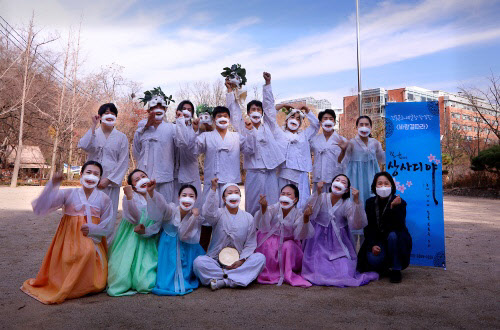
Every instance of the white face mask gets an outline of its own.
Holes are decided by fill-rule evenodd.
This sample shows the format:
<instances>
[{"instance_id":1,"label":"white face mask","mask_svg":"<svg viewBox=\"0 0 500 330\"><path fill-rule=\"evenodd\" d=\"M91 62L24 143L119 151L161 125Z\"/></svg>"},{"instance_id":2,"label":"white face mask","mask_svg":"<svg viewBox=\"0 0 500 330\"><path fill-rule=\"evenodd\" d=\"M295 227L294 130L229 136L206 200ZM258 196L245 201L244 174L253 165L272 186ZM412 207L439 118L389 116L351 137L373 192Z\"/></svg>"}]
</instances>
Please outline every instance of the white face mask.
<instances>
[{"instance_id":1,"label":"white face mask","mask_svg":"<svg viewBox=\"0 0 500 330\"><path fill-rule=\"evenodd\" d=\"M219 128L224 129L226 129L229 125L229 119L224 117L219 117L221 118L216 119L216 124Z\"/></svg>"},{"instance_id":2,"label":"white face mask","mask_svg":"<svg viewBox=\"0 0 500 330\"><path fill-rule=\"evenodd\" d=\"M103 124L109 126L114 126L116 122L116 116L113 114L104 114L101 118L102 125Z\"/></svg>"},{"instance_id":3,"label":"white face mask","mask_svg":"<svg viewBox=\"0 0 500 330\"><path fill-rule=\"evenodd\" d=\"M241 198L241 196L237 194L232 194L225 197L226 204L231 208L236 208L239 206Z\"/></svg>"},{"instance_id":4,"label":"white face mask","mask_svg":"<svg viewBox=\"0 0 500 330\"><path fill-rule=\"evenodd\" d=\"M359 127L358 130L358 134L363 137L367 137L371 133L371 129L368 127Z\"/></svg>"},{"instance_id":5,"label":"white face mask","mask_svg":"<svg viewBox=\"0 0 500 330\"><path fill-rule=\"evenodd\" d=\"M294 206L294 200L288 197L289 196L282 196L281 195L279 199L281 208L285 209L289 209Z\"/></svg>"},{"instance_id":6,"label":"white face mask","mask_svg":"<svg viewBox=\"0 0 500 330\"><path fill-rule=\"evenodd\" d=\"M294 131L298 129L300 125L298 121L297 120L292 118L287 121L287 126L289 130Z\"/></svg>"},{"instance_id":7,"label":"white face mask","mask_svg":"<svg viewBox=\"0 0 500 330\"><path fill-rule=\"evenodd\" d=\"M92 174L84 174L80 179L80 183L85 187L89 189L94 188L96 187L99 181L99 178L96 176ZM86 181L91 181L91 183L87 183Z\"/></svg>"},{"instance_id":8,"label":"white face mask","mask_svg":"<svg viewBox=\"0 0 500 330\"><path fill-rule=\"evenodd\" d=\"M250 120L254 123L259 123L261 122L262 114L257 111L255 111L250 113Z\"/></svg>"},{"instance_id":9,"label":"white face mask","mask_svg":"<svg viewBox=\"0 0 500 330\"><path fill-rule=\"evenodd\" d=\"M332 193L335 195L342 195L345 193L346 187L341 182L335 181L332 184Z\"/></svg>"},{"instance_id":10,"label":"white face mask","mask_svg":"<svg viewBox=\"0 0 500 330\"><path fill-rule=\"evenodd\" d=\"M392 191L392 188L390 187L377 187L376 190L377 195L383 198L385 198L391 195Z\"/></svg>"},{"instance_id":11,"label":"white face mask","mask_svg":"<svg viewBox=\"0 0 500 330\"><path fill-rule=\"evenodd\" d=\"M200 122L201 124L205 124L212 125L212 119L210 115L208 114L203 114L199 116L200 120Z\"/></svg>"},{"instance_id":12,"label":"white face mask","mask_svg":"<svg viewBox=\"0 0 500 330\"><path fill-rule=\"evenodd\" d=\"M190 111L188 110L182 110L182 112L184 116L185 122L187 123L192 119L192 115Z\"/></svg>"},{"instance_id":13,"label":"white face mask","mask_svg":"<svg viewBox=\"0 0 500 330\"><path fill-rule=\"evenodd\" d=\"M155 116L155 120L158 121L162 121L164 117L165 113L165 111L163 110L154 110Z\"/></svg>"},{"instance_id":14,"label":"white face mask","mask_svg":"<svg viewBox=\"0 0 500 330\"><path fill-rule=\"evenodd\" d=\"M193 198L189 197L183 197L179 199L179 205L182 210L187 211L191 210L194 206L195 201ZM185 204L187 205L182 205Z\"/></svg>"},{"instance_id":15,"label":"white face mask","mask_svg":"<svg viewBox=\"0 0 500 330\"><path fill-rule=\"evenodd\" d=\"M136 190L140 193L145 193L147 191L147 187L146 184L150 182L150 179L148 178L143 178L139 180L135 186Z\"/></svg>"},{"instance_id":16,"label":"white face mask","mask_svg":"<svg viewBox=\"0 0 500 330\"><path fill-rule=\"evenodd\" d=\"M330 120L326 120L322 123L322 127L324 131L329 132L333 131L334 129L334 122Z\"/></svg>"}]
</instances>

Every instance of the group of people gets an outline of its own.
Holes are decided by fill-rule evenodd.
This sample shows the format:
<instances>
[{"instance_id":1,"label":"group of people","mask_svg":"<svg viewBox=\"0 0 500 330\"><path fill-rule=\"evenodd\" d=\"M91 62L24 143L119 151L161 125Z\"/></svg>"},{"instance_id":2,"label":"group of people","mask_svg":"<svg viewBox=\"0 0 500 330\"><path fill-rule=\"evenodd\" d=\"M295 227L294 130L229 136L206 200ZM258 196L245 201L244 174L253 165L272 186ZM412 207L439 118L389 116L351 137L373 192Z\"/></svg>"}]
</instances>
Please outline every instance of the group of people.
<instances>
[{"instance_id":1,"label":"group of people","mask_svg":"<svg viewBox=\"0 0 500 330\"><path fill-rule=\"evenodd\" d=\"M227 287L245 287L255 280L259 283L308 287L315 285L344 287L364 285L388 273L391 282L401 282L401 271L408 266L412 242L405 224L406 202L396 195L395 182L389 173L380 171L379 163L384 163L385 158L381 143L370 136L372 124L370 117L360 116L356 122L359 134L349 141L335 132L336 114L329 109L320 112L317 119L306 105L298 109L286 104L276 106L271 87L271 74L264 72L263 102L254 100L247 104L247 116L243 115L234 86L227 80L226 106L215 106L209 119L196 118L193 104L188 99L178 104L175 123L167 122L165 116L170 100L155 89L144 102L149 116L138 124L132 146L137 168L129 172L129 141L115 126L119 111L113 103L103 104L78 145L89 155L81 170L81 188L59 189L63 175L56 174L32 204L35 214L42 216L63 207L63 216L37 276L24 282L20 290L45 304L61 303L65 300L104 290L112 297L151 292L158 295L184 295L198 288L199 283L215 290ZM238 185L241 181L240 154L246 171L244 211L240 206L242 194ZM125 175L127 184L123 188L122 219L115 231L120 189ZM204 154L204 177L202 189L198 164L199 154ZM286 113L285 126L281 127L277 121L278 110ZM229 248L232 260L228 265L221 253ZM309 127L301 129L307 117ZM309 176L312 171L312 194ZM230 122L235 131L228 130Z\"/></svg>"}]
</instances>

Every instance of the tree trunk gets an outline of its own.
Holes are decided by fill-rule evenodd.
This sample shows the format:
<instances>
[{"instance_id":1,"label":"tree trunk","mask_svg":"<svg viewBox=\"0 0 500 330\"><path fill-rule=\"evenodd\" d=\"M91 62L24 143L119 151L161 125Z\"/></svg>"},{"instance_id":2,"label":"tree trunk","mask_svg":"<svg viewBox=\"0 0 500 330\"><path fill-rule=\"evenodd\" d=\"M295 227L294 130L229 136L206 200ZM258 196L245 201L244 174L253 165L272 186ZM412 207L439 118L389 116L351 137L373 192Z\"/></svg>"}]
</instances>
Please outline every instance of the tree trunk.
<instances>
[{"instance_id":1,"label":"tree trunk","mask_svg":"<svg viewBox=\"0 0 500 330\"><path fill-rule=\"evenodd\" d=\"M34 21L33 14L30 21L29 29L28 38L25 54L25 61L23 83L22 100L21 104L20 123L19 129L18 146L14 166L14 170L12 175L10 187L16 187L19 173L22 152L23 146L23 132L24 118L25 108L27 89L27 80L29 65L29 61L31 48L33 29L33 19Z\"/></svg>"}]
</instances>

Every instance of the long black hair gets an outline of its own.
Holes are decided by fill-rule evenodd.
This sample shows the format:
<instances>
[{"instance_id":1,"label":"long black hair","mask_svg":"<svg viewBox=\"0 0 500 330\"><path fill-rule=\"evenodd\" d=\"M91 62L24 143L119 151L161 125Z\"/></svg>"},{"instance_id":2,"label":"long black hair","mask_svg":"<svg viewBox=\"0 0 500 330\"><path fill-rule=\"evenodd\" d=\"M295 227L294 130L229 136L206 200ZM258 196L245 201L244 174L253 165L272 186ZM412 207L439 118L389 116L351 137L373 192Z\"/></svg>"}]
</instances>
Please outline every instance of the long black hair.
<instances>
[{"instance_id":1,"label":"long black hair","mask_svg":"<svg viewBox=\"0 0 500 330\"><path fill-rule=\"evenodd\" d=\"M363 119L367 119L369 121L371 129L373 129L373 125L372 121L370 117L365 115L361 115L363 116L359 116L356 121L356 127L357 127L360 120ZM368 137L372 137L372 136L371 132Z\"/></svg>"},{"instance_id":2,"label":"long black hair","mask_svg":"<svg viewBox=\"0 0 500 330\"><path fill-rule=\"evenodd\" d=\"M294 205L296 205L298 203L299 199L299 191L298 187L294 184L290 184L292 183L285 185L282 189L281 187L280 193L282 192L284 188L289 187L293 189L295 197L297 198L297 200Z\"/></svg>"},{"instance_id":3,"label":"long black hair","mask_svg":"<svg viewBox=\"0 0 500 330\"><path fill-rule=\"evenodd\" d=\"M330 184L329 192L332 192L332 188L331 186L337 177L342 176L343 176L346 178L347 178L348 185L346 188L346 190L342 196L342 200L343 198L344 200L350 198L350 191L351 185L349 177L346 175L341 173L335 176Z\"/></svg>"},{"instance_id":4,"label":"long black hair","mask_svg":"<svg viewBox=\"0 0 500 330\"><path fill-rule=\"evenodd\" d=\"M387 172L383 171L375 174L373 181L371 185L371 190L373 194L377 195L376 192L376 185L378 178L382 176L386 177L389 181L391 185L392 191L391 189L391 194L394 195L396 194L396 186L394 180L391 175Z\"/></svg>"},{"instance_id":5,"label":"long black hair","mask_svg":"<svg viewBox=\"0 0 500 330\"><path fill-rule=\"evenodd\" d=\"M187 104L191 105L191 110L190 110L193 117L194 117L194 113L195 109L193 103L189 100L182 100L184 101L180 102L177 108L177 111L182 111L185 104Z\"/></svg>"},{"instance_id":6,"label":"long black hair","mask_svg":"<svg viewBox=\"0 0 500 330\"><path fill-rule=\"evenodd\" d=\"M80 173L81 176L85 170L86 167L90 165L94 165L98 167L100 171L100 175L101 177L103 173L103 169L102 166L99 162L91 160L85 162L82 167Z\"/></svg>"}]
</instances>

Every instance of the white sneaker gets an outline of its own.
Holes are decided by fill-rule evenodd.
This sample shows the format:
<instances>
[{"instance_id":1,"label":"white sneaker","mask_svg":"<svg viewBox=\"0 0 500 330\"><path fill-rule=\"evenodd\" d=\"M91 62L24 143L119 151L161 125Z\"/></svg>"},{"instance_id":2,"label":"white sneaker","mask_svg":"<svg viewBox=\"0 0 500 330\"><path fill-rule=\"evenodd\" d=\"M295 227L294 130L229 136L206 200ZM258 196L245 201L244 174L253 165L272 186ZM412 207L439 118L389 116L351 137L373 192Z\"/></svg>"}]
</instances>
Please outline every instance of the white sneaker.
<instances>
[{"instance_id":1,"label":"white sneaker","mask_svg":"<svg viewBox=\"0 0 500 330\"><path fill-rule=\"evenodd\" d=\"M220 288L217 285L217 280L215 279L211 279L210 286L212 291L214 291L218 289Z\"/></svg>"}]
</instances>

